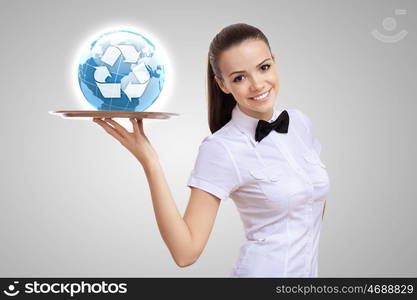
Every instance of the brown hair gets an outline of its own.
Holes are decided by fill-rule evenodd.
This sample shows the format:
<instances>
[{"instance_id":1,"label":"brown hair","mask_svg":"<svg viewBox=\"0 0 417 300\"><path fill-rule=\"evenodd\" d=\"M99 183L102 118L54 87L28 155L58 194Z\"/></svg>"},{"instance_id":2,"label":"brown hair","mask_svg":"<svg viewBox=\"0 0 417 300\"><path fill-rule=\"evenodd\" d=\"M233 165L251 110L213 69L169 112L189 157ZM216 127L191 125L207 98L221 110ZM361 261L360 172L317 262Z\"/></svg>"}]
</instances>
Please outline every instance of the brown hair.
<instances>
[{"instance_id":1,"label":"brown hair","mask_svg":"<svg viewBox=\"0 0 417 300\"><path fill-rule=\"evenodd\" d=\"M218 64L221 53L226 50L241 43L246 40L251 39L256 39L263 40L270 50L270 46L267 38L258 28L244 23L236 23L228 26L222 29L213 39L210 45L208 55L207 81L208 89L208 115L209 125L211 133L214 133L231 120L231 113L236 103L236 101L232 94L227 94L222 91L213 77L216 76L222 80L222 78Z\"/></svg>"}]
</instances>

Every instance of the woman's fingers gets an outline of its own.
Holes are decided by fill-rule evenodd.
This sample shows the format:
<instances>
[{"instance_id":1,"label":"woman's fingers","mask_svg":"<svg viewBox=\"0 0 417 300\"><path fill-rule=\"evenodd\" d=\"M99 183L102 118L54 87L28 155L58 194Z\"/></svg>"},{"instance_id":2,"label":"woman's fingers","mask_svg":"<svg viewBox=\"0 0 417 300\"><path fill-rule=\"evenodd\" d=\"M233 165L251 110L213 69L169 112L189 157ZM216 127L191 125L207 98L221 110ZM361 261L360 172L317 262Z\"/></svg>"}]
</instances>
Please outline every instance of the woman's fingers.
<instances>
[{"instance_id":1,"label":"woman's fingers","mask_svg":"<svg viewBox=\"0 0 417 300\"><path fill-rule=\"evenodd\" d=\"M118 140L120 141L118 142L122 142L123 138L124 137L120 135L116 129L109 125L105 122L102 120L98 118L94 118L93 120L102 127L103 127L105 131Z\"/></svg>"},{"instance_id":2,"label":"woman's fingers","mask_svg":"<svg viewBox=\"0 0 417 300\"><path fill-rule=\"evenodd\" d=\"M119 139L128 139L132 133L128 131L122 126L110 118L105 118L104 121L99 118L93 118L94 122L99 123L107 132L111 134L115 137ZM142 119L130 118L131 123L132 121L133 127L133 134L137 136L140 135L145 136L143 128L143 123ZM109 125L110 124L114 126L115 127L113 127ZM109 124L107 124L106 122L110 123Z\"/></svg>"},{"instance_id":3,"label":"woman's fingers","mask_svg":"<svg viewBox=\"0 0 417 300\"><path fill-rule=\"evenodd\" d=\"M138 119L137 121L138 127L140 131L142 134L142 135L146 135L144 134L143 125L143 119Z\"/></svg>"},{"instance_id":4,"label":"woman's fingers","mask_svg":"<svg viewBox=\"0 0 417 300\"><path fill-rule=\"evenodd\" d=\"M138 126L137 120L134 118L130 118L130 120L132 123L133 129L135 134L137 134L141 131L140 130Z\"/></svg>"},{"instance_id":5,"label":"woman's fingers","mask_svg":"<svg viewBox=\"0 0 417 300\"><path fill-rule=\"evenodd\" d=\"M140 133L145 136L143 128L143 124L142 119L140 119L130 118L131 121L133 125L134 133L136 134Z\"/></svg>"},{"instance_id":6,"label":"woman's fingers","mask_svg":"<svg viewBox=\"0 0 417 300\"><path fill-rule=\"evenodd\" d=\"M104 119L107 123L108 122L113 125L117 132L123 137L125 137L129 135L129 132L122 126L110 118L106 118Z\"/></svg>"}]
</instances>

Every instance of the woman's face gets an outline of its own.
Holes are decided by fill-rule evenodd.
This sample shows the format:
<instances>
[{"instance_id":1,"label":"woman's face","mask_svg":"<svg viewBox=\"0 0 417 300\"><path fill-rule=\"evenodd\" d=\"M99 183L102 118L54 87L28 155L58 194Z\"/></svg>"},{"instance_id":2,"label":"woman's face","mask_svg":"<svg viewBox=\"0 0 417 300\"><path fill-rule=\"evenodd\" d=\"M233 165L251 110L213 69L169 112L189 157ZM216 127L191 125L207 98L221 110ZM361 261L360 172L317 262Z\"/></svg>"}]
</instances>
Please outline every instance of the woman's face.
<instances>
[{"instance_id":1,"label":"woman's face","mask_svg":"<svg viewBox=\"0 0 417 300\"><path fill-rule=\"evenodd\" d=\"M238 45L223 51L219 59L219 66L223 79L220 79L215 76L215 80L224 93L231 93L237 102L241 111L252 117L268 121L272 116L279 88L279 82L276 70L275 58L264 41L251 39L245 41ZM265 98L262 97L267 93ZM261 98L256 97L261 95Z\"/></svg>"}]
</instances>

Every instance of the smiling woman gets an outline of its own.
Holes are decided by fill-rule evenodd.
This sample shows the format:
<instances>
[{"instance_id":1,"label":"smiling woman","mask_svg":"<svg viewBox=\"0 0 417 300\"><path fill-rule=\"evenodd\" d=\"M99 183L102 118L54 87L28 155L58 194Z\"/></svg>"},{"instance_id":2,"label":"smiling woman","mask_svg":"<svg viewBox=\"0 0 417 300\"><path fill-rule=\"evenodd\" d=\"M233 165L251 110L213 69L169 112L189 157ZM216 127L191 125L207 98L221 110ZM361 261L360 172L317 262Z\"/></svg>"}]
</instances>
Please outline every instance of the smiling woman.
<instances>
[{"instance_id":1,"label":"smiling woman","mask_svg":"<svg viewBox=\"0 0 417 300\"><path fill-rule=\"evenodd\" d=\"M271 51L267 38L258 28L240 23L225 27L214 38L210 45L207 70L209 127L212 133L203 140L187 184L191 189L190 198L184 216L180 215L167 183L156 152L145 135L142 120L132 120L134 132L130 132L111 119L94 120L132 153L143 166L150 188L155 215L161 235L177 265L183 268L196 262L207 244L221 201L230 198L235 202L245 229L247 241L241 246L239 256L229 275L235 277L318 277L318 246L325 201L330 186L325 164L320 159L321 143L313 136L312 121L298 109L275 109L279 85L275 57Z\"/></svg>"},{"instance_id":2,"label":"smiling woman","mask_svg":"<svg viewBox=\"0 0 417 300\"><path fill-rule=\"evenodd\" d=\"M232 94L234 99L238 104L240 109L246 114L257 119L269 120L272 116L272 109L275 105L275 100L279 87L279 83L276 71L275 57L270 51L269 47L263 40L255 39L250 39L242 42L238 47L232 47L223 51L219 58L219 73L214 76L216 82L225 94ZM226 76L222 76L222 74L230 74ZM243 67L243 70L239 69Z\"/></svg>"}]
</instances>

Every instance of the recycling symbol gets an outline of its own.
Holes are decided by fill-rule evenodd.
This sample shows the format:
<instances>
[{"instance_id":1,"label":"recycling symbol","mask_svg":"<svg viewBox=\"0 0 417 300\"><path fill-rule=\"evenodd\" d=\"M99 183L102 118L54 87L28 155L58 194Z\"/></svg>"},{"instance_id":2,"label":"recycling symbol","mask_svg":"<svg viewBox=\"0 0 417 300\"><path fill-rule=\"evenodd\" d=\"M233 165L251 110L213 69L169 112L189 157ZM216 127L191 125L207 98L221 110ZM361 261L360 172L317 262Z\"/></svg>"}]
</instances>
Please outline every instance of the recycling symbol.
<instances>
[{"instance_id":1,"label":"recycling symbol","mask_svg":"<svg viewBox=\"0 0 417 300\"><path fill-rule=\"evenodd\" d=\"M110 45L105 51L100 60L111 67L116 63L120 56L123 56L124 62L128 63L132 63L131 68L131 72L126 76L122 78L120 83L106 83L106 78L112 76L106 66L95 66L94 77L97 86L104 98L121 98L121 90L125 93L128 99L140 97L144 92L149 82L150 76L149 71L145 64L143 59L139 59L140 54L133 45Z\"/></svg>"}]
</instances>

